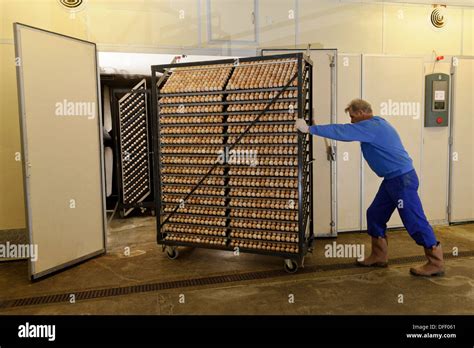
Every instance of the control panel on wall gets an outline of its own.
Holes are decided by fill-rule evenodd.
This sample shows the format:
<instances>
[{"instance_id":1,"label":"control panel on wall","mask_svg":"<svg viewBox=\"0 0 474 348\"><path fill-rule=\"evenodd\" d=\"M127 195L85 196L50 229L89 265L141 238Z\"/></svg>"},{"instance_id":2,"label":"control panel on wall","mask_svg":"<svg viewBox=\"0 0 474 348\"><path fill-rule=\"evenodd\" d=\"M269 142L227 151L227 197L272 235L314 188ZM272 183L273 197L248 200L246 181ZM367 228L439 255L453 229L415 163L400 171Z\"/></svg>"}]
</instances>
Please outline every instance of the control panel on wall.
<instances>
[{"instance_id":1,"label":"control panel on wall","mask_svg":"<svg viewBox=\"0 0 474 348\"><path fill-rule=\"evenodd\" d=\"M425 127L444 127L448 126L449 104L449 75L440 73L425 75Z\"/></svg>"}]
</instances>

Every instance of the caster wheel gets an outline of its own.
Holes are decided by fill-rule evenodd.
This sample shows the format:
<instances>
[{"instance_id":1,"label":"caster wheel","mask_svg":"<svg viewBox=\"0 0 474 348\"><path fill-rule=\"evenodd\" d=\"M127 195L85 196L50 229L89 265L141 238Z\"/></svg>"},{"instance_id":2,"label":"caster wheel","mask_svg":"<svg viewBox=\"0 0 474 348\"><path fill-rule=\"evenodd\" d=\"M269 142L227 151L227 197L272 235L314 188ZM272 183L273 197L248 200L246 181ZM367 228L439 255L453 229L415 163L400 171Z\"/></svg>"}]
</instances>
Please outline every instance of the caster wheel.
<instances>
[{"instance_id":1,"label":"caster wheel","mask_svg":"<svg viewBox=\"0 0 474 348\"><path fill-rule=\"evenodd\" d=\"M296 272L298 269L298 265L296 261L288 259L286 259L284 263L284 268L287 273L296 273Z\"/></svg>"},{"instance_id":2,"label":"caster wheel","mask_svg":"<svg viewBox=\"0 0 474 348\"><path fill-rule=\"evenodd\" d=\"M153 210L155 209L151 210L151 214L152 216L156 216L155 210Z\"/></svg>"},{"instance_id":3,"label":"caster wheel","mask_svg":"<svg viewBox=\"0 0 474 348\"><path fill-rule=\"evenodd\" d=\"M172 260L178 258L179 254L177 249L175 248L167 248L166 253L168 258Z\"/></svg>"},{"instance_id":4,"label":"caster wheel","mask_svg":"<svg viewBox=\"0 0 474 348\"><path fill-rule=\"evenodd\" d=\"M125 216L125 211L121 209L120 208L119 213L120 218L122 218L122 220Z\"/></svg>"}]
</instances>

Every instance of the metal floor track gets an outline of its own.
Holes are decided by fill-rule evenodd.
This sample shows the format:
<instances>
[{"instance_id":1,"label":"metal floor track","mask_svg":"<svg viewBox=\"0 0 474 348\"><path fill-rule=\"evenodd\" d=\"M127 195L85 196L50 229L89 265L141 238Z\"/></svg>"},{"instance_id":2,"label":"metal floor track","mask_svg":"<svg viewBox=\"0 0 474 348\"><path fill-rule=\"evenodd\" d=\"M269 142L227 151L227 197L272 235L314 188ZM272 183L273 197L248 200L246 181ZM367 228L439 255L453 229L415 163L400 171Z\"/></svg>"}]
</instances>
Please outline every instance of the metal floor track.
<instances>
[{"instance_id":1,"label":"metal floor track","mask_svg":"<svg viewBox=\"0 0 474 348\"><path fill-rule=\"evenodd\" d=\"M0 302L0 309L40 305L63 303L69 303L71 294L74 294L76 302L80 301L134 294L166 290L182 288L223 284L236 282L257 280L274 278L279 277L288 277L295 276L287 273L283 270L270 270L268 271L249 272L240 274L232 274L189 279L173 281L149 283L128 286L77 291L73 291L66 293L45 295L41 296L4 300ZM300 269L295 275L358 268L353 261L347 263L326 264L320 265L306 266ZM401 265L424 261L425 257L421 255L417 256L402 257L390 260L389 265ZM474 251L461 251L457 256L453 256L452 253L444 253L445 260L469 257L474 257Z\"/></svg>"}]
</instances>

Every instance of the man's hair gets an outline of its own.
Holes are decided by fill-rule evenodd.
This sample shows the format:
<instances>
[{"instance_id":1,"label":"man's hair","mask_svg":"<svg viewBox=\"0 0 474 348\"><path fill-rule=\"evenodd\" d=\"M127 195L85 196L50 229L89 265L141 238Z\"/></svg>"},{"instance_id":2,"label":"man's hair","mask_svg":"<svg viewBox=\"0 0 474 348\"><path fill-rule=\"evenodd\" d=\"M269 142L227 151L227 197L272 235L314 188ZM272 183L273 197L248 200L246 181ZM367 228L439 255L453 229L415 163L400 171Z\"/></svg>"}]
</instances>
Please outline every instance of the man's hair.
<instances>
[{"instance_id":1,"label":"man's hair","mask_svg":"<svg viewBox=\"0 0 474 348\"><path fill-rule=\"evenodd\" d=\"M350 111L350 112L357 113L355 112L361 111L364 113L369 113L369 114L373 112L370 103L362 99L353 99L348 105L345 110L346 113Z\"/></svg>"}]
</instances>

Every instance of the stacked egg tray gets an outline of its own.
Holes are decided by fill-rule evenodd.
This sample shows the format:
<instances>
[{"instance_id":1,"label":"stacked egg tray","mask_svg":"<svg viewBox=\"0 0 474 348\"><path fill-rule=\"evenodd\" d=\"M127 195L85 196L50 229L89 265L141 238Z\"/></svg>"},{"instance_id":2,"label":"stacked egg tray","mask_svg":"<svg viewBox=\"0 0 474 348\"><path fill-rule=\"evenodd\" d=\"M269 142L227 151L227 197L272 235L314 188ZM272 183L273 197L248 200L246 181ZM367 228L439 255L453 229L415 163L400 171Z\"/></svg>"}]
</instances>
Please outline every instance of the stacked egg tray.
<instances>
[{"instance_id":1,"label":"stacked egg tray","mask_svg":"<svg viewBox=\"0 0 474 348\"><path fill-rule=\"evenodd\" d=\"M310 182L311 137L297 132L294 125L296 118L311 119L311 85L310 80L312 64L303 54L281 55L197 63L176 64L152 67L152 75L170 68L169 77L156 91L155 100L158 137L155 142L158 167L155 178L157 185L158 243L169 246L190 246L230 250L279 256L293 260L302 260L313 239ZM272 104L273 100L297 72L298 76ZM192 195L185 199L193 189Z\"/></svg>"},{"instance_id":2,"label":"stacked egg tray","mask_svg":"<svg viewBox=\"0 0 474 348\"><path fill-rule=\"evenodd\" d=\"M119 152L121 156L120 162L121 166L121 201L123 207L129 207L123 210L125 216L129 214L138 203L143 202L151 193L151 168L149 155L150 149L148 128L146 80L143 80L118 101L119 139Z\"/></svg>"}]
</instances>

